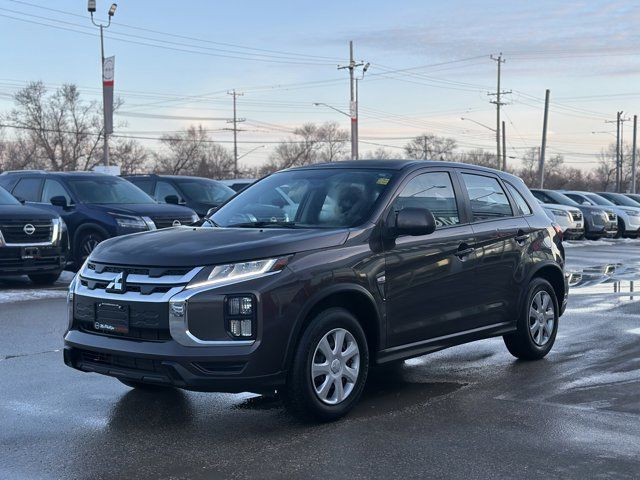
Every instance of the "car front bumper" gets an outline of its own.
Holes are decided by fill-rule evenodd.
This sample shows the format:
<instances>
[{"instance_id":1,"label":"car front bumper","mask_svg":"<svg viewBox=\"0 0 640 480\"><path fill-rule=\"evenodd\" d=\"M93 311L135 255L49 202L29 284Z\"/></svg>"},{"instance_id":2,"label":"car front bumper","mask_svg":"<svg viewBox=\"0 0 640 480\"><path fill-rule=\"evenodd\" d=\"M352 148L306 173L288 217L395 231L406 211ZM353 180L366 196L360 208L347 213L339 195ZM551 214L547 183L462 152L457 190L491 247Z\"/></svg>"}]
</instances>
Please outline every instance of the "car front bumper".
<instances>
[{"instance_id":1,"label":"car front bumper","mask_svg":"<svg viewBox=\"0 0 640 480\"><path fill-rule=\"evenodd\" d=\"M236 393L241 392L251 392L260 393L272 391L283 385L286 377L284 371L266 372L258 355L253 354L261 345L244 346L200 348L184 347L172 341L160 342L139 342L124 340L72 330L65 335L64 361L67 366L85 372L93 372L125 380L161 385L173 386L193 391L210 391Z\"/></svg>"},{"instance_id":2,"label":"car front bumper","mask_svg":"<svg viewBox=\"0 0 640 480\"><path fill-rule=\"evenodd\" d=\"M59 247L24 247L0 246L0 275L17 275L58 272L64 269L67 259L66 250Z\"/></svg>"}]
</instances>

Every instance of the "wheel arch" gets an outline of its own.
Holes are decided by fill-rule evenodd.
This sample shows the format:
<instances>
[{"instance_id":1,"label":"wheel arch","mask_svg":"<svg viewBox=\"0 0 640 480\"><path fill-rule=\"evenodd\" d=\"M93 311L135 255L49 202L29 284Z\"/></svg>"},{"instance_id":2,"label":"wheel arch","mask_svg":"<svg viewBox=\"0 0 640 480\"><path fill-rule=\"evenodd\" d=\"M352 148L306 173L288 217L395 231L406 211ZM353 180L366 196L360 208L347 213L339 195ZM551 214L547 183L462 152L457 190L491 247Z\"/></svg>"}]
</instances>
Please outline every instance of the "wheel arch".
<instances>
[{"instance_id":1,"label":"wheel arch","mask_svg":"<svg viewBox=\"0 0 640 480\"><path fill-rule=\"evenodd\" d=\"M295 353L295 349L301 336L305 329L319 312L332 307L341 307L353 314L363 328L370 351L370 356L375 359L375 353L381 348L382 320L380 310L373 295L363 286L356 284L342 284L331 286L312 296L305 304L297 318L287 345L284 369L288 370Z\"/></svg>"},{"instance_id":2,"label":"wheel arch","mask_svg":"<svg viewBox=\"0 0 640 480\"><path fill-rule=\"evenodd\" d=\"M542 278L548 281L554 289L559 306L563 304L564 297L567 292L567 288L565 284L565 279L563 271L559 266L553 263L546 263L537 267L531 274L529 278L529 283L535 278Z\"/></svg>"}]
</instances>

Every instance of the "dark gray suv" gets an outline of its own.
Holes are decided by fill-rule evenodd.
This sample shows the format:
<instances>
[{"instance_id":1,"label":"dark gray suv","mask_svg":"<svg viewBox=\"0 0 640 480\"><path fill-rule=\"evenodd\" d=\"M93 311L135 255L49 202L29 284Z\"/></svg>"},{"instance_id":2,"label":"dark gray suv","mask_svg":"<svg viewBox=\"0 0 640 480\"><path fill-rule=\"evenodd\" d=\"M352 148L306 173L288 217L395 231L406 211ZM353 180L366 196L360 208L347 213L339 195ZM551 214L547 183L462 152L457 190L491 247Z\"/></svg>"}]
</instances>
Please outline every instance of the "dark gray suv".
<instances>
[{"instance_id":1,"label":"dark gray suv","mask_svg":"<svg viewBox=\"0 0 640 480\"><path fill-rule=\"evenodd\" d=\"M201 223L102 241L71 283L69 294L69 326L65 336L64 361L78 370L112 376L132 387L234 392L280 392L291 411L323 420L336 419L350 410L361 395L370 366L394 362L480 339L502 336L509 351L520 359L533 360L542 358L551 350L568 295L561 235L521 180L506 173L459 163L414 161L362 161L325 164L281 171L265 178L239 193Z\"/></svg>"}]
</instances>

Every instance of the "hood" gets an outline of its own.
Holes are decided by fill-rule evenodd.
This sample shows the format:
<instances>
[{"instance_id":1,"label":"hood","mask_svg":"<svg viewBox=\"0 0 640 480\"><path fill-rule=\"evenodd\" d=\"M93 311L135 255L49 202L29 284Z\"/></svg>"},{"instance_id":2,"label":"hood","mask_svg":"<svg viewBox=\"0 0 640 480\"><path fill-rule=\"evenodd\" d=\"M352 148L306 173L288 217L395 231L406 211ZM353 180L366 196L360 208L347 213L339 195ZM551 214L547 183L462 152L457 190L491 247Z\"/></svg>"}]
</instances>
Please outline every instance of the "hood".
<instances>
[{"instance_id":1,"label":"hood","mask_svg":"<svg viewBox=\"0 0 640 480\"><path fill-rule=\"evenodd\" d=\"M188 217L193 215L193 210L182 206L166 204L84 204L85 207L92 209L98 209L101 211L106 211L124 215L145 216L169 216L173 215L181 217Z\"/></svg>"},{"instance_id":2,"label":"hood","mask_svg":"<svg viewBox=\"0 0 640 480\"><path fill-rule=\"evenodd\" d=\"M116 264L161 267L193 267L275 257L311 250L335 247L345 242L349 233L348 229L330 230L317 229L255 228L209 228L177 227L112 238L99 244L90 256L95 262Z\"/></svg>"},{"instance_id":3,"label":"hood","mask_svg":"<svg viewBox=\"0 0 640 480\"><path fill-rule=\"evenodd\" d=\"M580 205L577 207L571 207L580 209L583 213L586 213L591 214L596 211L603 211L612 213L616 213L615 212L611 207L607 206L594 206Z\"/></svg>"},{"instance_id":4,"label":"hood","mask_svg":"<svg viewBox=\"0 0 640 480\"><path fill-rule=\"evenodd\" d=\"M541 205L545 208L561 210L564 211L580 211L579 207L575 207L561 204L548 204L546 203Z\"/></svg>"},{"instance_id":5,"label":"hood","mask_svg":"<svg viewBox=\"0 0 640 480\"><path fill-rule=\"evenodd\" d=\"M47 210L21 204L17 205L0 205L0 222L3 220L15 219L32 220L38 220L58 218L58 215Z\"/></svg>"}]
</instances>

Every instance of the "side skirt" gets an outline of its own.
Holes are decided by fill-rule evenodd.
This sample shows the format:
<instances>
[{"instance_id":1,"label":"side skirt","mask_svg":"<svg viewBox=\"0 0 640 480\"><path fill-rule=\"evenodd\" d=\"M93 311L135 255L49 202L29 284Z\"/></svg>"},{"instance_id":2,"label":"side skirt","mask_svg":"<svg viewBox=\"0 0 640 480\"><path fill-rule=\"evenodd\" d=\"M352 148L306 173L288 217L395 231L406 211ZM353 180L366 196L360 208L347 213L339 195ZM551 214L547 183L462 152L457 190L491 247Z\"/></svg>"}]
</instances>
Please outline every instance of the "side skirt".
<instances>
[{"instance_id":1,"label":"side skirt","mask_svg":"<svg viewBox=\"0 0 640 480\"><path fill-rule=\"evenodd\" d=\"M421 341L403 345L391 347L378 352L376 359L376 364L383 364L389 362L411 358L442 350L446 348L471 342L478 340L499 336L512 332L516 330L516 326L514 322L503 322L494 324Z\"/></svg>"}]
</instances>

